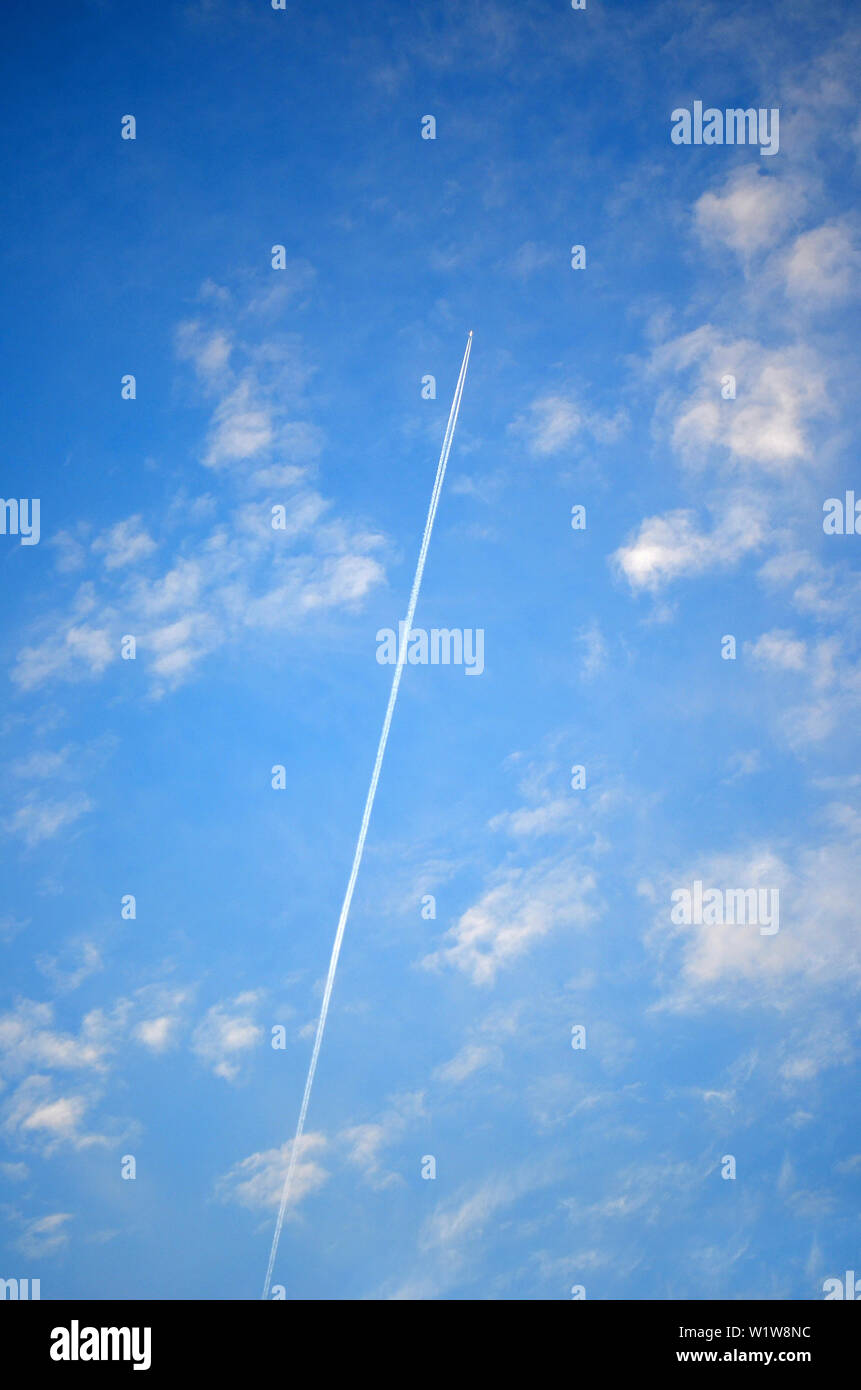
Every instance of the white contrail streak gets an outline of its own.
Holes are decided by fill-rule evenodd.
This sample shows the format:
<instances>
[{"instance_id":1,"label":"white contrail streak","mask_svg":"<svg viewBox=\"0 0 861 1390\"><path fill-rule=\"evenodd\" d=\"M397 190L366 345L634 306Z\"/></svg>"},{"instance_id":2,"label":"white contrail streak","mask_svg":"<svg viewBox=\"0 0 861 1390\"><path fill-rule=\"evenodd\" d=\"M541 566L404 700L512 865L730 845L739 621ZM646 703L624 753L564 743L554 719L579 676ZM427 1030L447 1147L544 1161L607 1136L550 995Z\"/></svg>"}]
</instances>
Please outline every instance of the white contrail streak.
<instances>
[{"instance_id":1,"label":"white contrail streak","mask_svg":"<svg viewBox=\"0 0 861 1390\"><path fill-rule=\"evenodd\" d=\"M335 935L315 1038L297 1125L281 1197L262 1297L267 1300L287 1205L309 1105L343 938L362 857L405 660L406 651L416 607L432 531L460 407L473 336L470 331L453 399L440 456L413 583L399 652L347 887Z\"/></svg>"}]
</instances>

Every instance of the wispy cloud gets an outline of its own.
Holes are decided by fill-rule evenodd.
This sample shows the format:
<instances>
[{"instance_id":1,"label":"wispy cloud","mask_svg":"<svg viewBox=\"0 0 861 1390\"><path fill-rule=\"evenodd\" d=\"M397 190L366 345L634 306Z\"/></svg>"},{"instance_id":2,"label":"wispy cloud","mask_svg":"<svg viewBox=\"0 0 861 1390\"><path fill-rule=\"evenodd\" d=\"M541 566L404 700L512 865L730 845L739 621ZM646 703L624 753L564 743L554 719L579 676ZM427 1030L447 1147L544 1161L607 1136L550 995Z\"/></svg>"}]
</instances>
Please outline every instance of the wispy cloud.
<instances>
[{"instance_id":1,"label":"wispy cloud","mask_svg":"<svg viewBox=\"0 0 861 1390\"><path fill-rule=\"evenodd\" d=\"M68 1244L69 1236L67 1224L73 1219L70 1213L57 1212L27 1222L23 1232L16 1242L16 1246L27 1258L44 1259L56 1254Z\"/></svg>"},{"instance_id":2,"label":"wispy cloud","mask_svg":"<svg viewBox=\"0 0 861 1390\"><path fill-rule=\"evenodd\" d=\"M192 1040L192 1047L197 1056L211 1068L216 1076L232 1082L238 1077L246 1054L260 1045L264 1035L262 1027L254 1015L262 996L260 991L247 991L232 1000L212 1006L195 1029Z\"/></svg>"},{"instance_id":3,"label":"wispy cloud","mask_svg":"<svg viewBox=\"0 0 861 1390\"><path fill-rule=\"evenodd\" d=\"M270 1212L278 1209L290 1160L292 1141L288 1141L279 1148L255 1153L238 1163L217 1182L216 1191L222 1200L235 1202L249 1209ZM325 1136L319 1132L304 1134L300 1141L286 1212L288 1220L304 1199L324 1185L330 1175L318 1158L328 1145Z\"/></svg>"},{"instance_id":4,"label":"wispy cloud","mask_svg":"<svg viewBox=\"0 0 861 1390\"><path fill-rule=\"evenodd\" d=\"M527 868L512 868L499 871L489 887L475 904L462 914L455 925L446 933L440 948L426 956L423 962L426 968L450 967L462 972L476 985L492 986L499 971L510 967L541 940L559 929L586 926L597 919L598 911L595 900L596 881L593 874L574 861L549 860Z\"/></svg>"}]
</instances>

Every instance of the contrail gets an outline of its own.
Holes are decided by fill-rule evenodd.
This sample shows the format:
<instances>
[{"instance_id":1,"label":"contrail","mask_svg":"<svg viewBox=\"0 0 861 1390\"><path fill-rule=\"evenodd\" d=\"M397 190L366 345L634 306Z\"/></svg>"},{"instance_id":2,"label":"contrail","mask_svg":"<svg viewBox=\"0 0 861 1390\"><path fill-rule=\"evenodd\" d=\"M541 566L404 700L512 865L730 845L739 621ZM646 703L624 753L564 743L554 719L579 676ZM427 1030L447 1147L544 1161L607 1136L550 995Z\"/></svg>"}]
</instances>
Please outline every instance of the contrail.
<instances>
[{"instance_id":1,"label":"contrail","mask_svg":"<svg viewBox=\"0 0 861 1390\"><path fill-rule=\"evenodd\" d=\"M347 887L335 935L315 1038L297 1125L282 1193L269 1259L262 1299L267 1299L300 1144L302 1138L326 1022L340 951L361 861L397 697L432 531L460 407L473 336L470 330L453 399L440 456L413 583L399 652Z\"/></svg>"}]
</instances>

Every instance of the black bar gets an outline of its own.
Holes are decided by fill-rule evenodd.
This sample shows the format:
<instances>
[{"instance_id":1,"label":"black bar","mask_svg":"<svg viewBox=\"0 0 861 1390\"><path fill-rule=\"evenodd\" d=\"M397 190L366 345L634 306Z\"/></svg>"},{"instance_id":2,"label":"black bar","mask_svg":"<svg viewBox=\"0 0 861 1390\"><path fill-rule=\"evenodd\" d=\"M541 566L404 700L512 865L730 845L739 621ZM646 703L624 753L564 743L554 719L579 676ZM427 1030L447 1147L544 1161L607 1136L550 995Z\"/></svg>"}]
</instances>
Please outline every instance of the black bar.
<instances>
[{"instance_id":1,"label":"black bar","mask_svg":"<svg viewBox=\"0 0 861 1390\"><path fill-rule=\"evenodd\" d=\"M703 1366L726 1371L755 1366L763 1373L792 1367L817 1375L855 1370L859 1315L838 1301L606 1302L571 1301L561 1304L456 1301L422 1304L355 1302L133 1302L9 1301L0 1310L4 1368L16 1366L18 1376L49 1373L51 1379L100 1373L135 1375L135 1358L140 1364L139 1377L189 1372L224 1377L237 1372L291 1375L292 1366L303 1367L312 1354L324 1353L328 1380L344 1365L353 1378L385 1369L408 1383L417 1372L423 1380L436 1364L449 1379L458 1365L479 1363L484 1371L500 1357L503 1369L513 1374L512 1357L533 1362L531 1383L550 1377L550 1357L577 1378L591 1366L593 1374L672 1372L696 1375ZM128 1354L128 1359L52 1359L51 1351L102 1350L102 1329L119 1329L104 1338L105 1353Z\"/></svg>"}]
</instances>

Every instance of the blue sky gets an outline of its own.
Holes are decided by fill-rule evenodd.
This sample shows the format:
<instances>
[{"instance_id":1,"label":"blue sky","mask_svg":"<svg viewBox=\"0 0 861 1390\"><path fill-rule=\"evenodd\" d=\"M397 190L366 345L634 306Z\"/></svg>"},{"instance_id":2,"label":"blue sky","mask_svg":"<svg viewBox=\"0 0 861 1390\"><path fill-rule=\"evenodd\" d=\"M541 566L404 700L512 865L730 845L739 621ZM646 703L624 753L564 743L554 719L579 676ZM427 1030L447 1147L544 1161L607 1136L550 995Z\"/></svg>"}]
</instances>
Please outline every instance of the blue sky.
<instances>
[{"instance_id":1,"label":"blue sky","mask_svg":"<svg viewBox=\"0 0 861 1390\"><path fill-rule=\"evenodd\" d=\"M6 7L3 52L3 498L40 498L39 544L2 534L0 1153L0 1277L41 1278L43 1297L258 1298L327 967L392 673L377 661L377 633L403 619L452 391L469 329L475 334L468 381L415 623L485 632L484 672L427 664L405 669L274 1276L289 1298L566 1299L581 1285L589 1298L821 1298L823 1281L858 1265L859 787L858 536L823 533L823 502L857 486L857 312L861 271L857 16L843 3L456 3L317 6L209 3ZM780 111L780 149L672 144L671 112L694 103ZM779 889L780 929L671 922L672 893L699 881L718 890Z\"/></svg>"}]
</instances>

